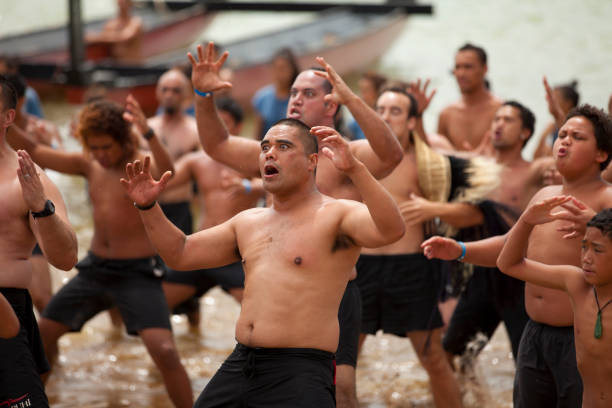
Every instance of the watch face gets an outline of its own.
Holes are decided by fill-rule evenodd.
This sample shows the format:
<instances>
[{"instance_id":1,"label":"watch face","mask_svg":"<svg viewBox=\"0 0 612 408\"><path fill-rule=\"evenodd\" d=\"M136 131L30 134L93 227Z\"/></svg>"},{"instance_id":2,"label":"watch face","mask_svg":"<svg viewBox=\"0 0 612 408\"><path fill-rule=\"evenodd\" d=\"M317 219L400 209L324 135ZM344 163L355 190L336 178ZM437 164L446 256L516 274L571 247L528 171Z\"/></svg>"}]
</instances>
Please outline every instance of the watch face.
<instances>
[{"instance_id":1,"label":"watch face","mask_svg":"<svg viewBox=\"0 0 612 408\"><path fill-rule=\"evenodd\" d=\"M48 199L45 203L45 206L42 211L38 212L32 212L32 217L37 218L44 217L52 215L55 213L55 207L52 201Z\"/></svg>"}]
</instances>

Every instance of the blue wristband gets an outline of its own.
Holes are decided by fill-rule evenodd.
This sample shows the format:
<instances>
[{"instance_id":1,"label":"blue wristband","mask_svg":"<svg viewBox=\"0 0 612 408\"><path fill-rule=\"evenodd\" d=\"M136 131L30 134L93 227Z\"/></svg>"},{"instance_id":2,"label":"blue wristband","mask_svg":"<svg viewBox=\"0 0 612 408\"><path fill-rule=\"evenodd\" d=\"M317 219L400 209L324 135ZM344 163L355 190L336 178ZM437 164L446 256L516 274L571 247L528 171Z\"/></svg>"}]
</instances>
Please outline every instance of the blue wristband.
<instances>
[{"instance_id":1,"label":"blue wristband","mask_svg":"<svg viewBox=\"0 0 612 408\"><path fill-rule=\"evenodd\" d=\"M461 241L457 241L457 242L460 246L462 248L462 252L461 255L455 260L462 262L466 254L466 247L465 243Z\"/></svg>"},{"instance_id":2,"label":"blue wristband","mask_svg":"<svg viewBox=\"0 0 612 408\"><path fill-rule=\"evenodd\" d=\"M251 183L249 179L244 178L243 180L242 178L242 182L241 182L247 194L251 192L252 191L252 187Z\"/></svg>"},{"instance_id":3,"label":"blue wristband","mask_svg":"<svg viewBox=\"0 0 612 408\"><path fill-rule=\"evenodd\" d=\"M202 97L209 97L213 95L213 92L204 92L197 90L199 89L194 88L194 92L198 95Z\"/></svg>"}]
</instances>

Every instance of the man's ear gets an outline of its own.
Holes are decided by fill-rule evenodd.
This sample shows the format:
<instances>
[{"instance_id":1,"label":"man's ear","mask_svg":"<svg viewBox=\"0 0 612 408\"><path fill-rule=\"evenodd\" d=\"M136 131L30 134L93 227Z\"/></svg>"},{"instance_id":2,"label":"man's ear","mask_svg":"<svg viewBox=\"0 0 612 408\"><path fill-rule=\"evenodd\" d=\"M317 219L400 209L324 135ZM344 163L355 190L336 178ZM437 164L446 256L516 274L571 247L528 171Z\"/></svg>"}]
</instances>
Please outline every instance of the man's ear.
<instances>
[{"instance_id":1,"label":"man's ear","mask_svg":"<svg viewBox=\"0 0 612 408\"><path fill-rule=\"evenodd\" d=\"M9 109L2 113L4 117L4 127L7 128L11 125L12 125L16 115L16 110L14 109Z\"/></svg>"},{"instance_id":2,"label":"man's ear","mask_svg":"<svg viewBox=\"0 0 612 408\"><path fill-rule=\"evenodd\" d=\"M316 169L318 161L318 153L313 153L308 155L309 165L308 167L309 171L312 170L314 172Z\"/></svg>"},{"instance_id":3,"label":"man's ear","mask_svg":"<svg viewBox=\"0 0 612 408\"><path fill-rule=\"evenodd\" d=\"M602 150L598 150L596 156L596 160L598 163L602 163L606 161L609 155L609 153Z\"/></svg>"}]
</instances>

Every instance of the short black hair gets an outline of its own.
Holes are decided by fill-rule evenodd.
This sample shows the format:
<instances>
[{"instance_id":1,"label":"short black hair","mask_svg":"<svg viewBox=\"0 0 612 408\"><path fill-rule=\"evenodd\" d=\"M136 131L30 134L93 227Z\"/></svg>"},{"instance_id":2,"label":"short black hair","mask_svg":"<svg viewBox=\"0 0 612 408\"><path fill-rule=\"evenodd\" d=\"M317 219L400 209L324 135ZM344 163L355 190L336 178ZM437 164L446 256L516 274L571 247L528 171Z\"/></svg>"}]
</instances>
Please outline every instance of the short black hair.
<instances>
[{"instance_id":1,"label":"short black hair","mask_svg":"<svg viewBox=\"0 0 612 408\"><path fill-rule=\"evenodd\" d=\"M600 169L604 170L612 159L612 119L603 110L588 104L585 104L574 108L569 112L565 119L564 123L574 117L580 116L585 118L592 124L597 145L598 150L608 153L608 157L604 162L600 163Z\"/></svg>"},{"instance_id":2,"label":"short black hair","mask_svg":"<svg viewBox=\"0 0 612 408\"><path fill-rule=\"evenodd\" d=\"M406 87L400 86L397 84L396 84L386 87L381 90L380 95L387 92L397 93L401 94L405 96L409 99L410 103L410 107L408 113L408 118L416 117L418 114L418 103L415 97L409 92L408 92Z\"/></svg>"},{"instance_id":3,"label":"short black hair","mask_svg":"<svg viewBox=\"0 0 612 408\"><path fill-rule=\"evenodd\" d=\"M599 229L603 235L605 235L612 240L612 208L607 208L600 211L592 218L587 222L586 227L593 227Z\"/></svg>"},{"instance_id":4,"label":"short black hair","mask_svg":"<svg viewBox=\"0 0 612 408\"><path fill-rule=\"evenodd\" d=\"M563 97L565 99L571 102L573 107L577 106L579 102L579 94L577 90L578 81L574 80L569 83L556 86L555 89L559 90Z\"/></svg>"},{"instance_id":5,"label":"short black hair","mask_svg":"<svg viewBox=\"0 0 612 408\"><path fill-rule=\"evenodd\" d=\"M238 102L234 99L228 96L222 96L215 99L215 104L217 109L229 113L236 123L237 124L242 123L244 117L244 113L242 108Z\"/></svg>"},{"instance_id":6,"label":"short black hair","mask_svg":"<svg viewBox=\"0 0 612 408\"><path fill-rule=\"evenodd\" d=\"M4 110L11 109L16 109L17 99L17 95L15 90L12 84L4 75L0 75L0 87L2 104Z\"/></svg>"},{"instance_id":7,"label":"short black hair","mask_svg":"<svg viewBox=\"0 0 612 408\"><path fill-rule=\"evenodd\" d=\"M19 74L14 73L16 74L10 74L6 76L7 79L11 84L16 93L17 99L23 98L25 95L25 93L27 85L24 78Z\"/></svg>"},{"instance_id":8,"label":"short black hair","mask_svg":"<svg viewBox=\"0 0 612 408\"><path fill-rule=\"evenodd\" d=\"M470 43L466 43L458 49L458 52L467 51L471 51L475 52L482 65L487 65L487 56L486 52L482 47L474 45Z\"/></svg>"},{"instance_id":9,"label":"short black hair","mask_svg":"<svg viewBox=\"0 0 612 408\"><path fill-rule=\"evenodd\" d=\"M523 145L524 146L533 134L535 127L535 117L532 111L525 106L518 102L514 100L510 100L504 102L501 106L510 106L515 108L519 110L521 120L522 124L522 128L529 130L529 134L528 138L524 140Z\"/></svg>"},{"instance_id":10,"label":"short black hair","mask_svg":"<svg viewBox=\"0 0 612 408\"><path fill-rule=\"evenodd\" d=\"M304 146L304 150L307 155L319 152L318 151L318 144L317 137L310 132L310 128L306 124L299 120L291 118L285 118L279 120L270 127L273 127L279 125L283 125L291 127L298 129L298 136Z\"/></svg>"}]
</instances>

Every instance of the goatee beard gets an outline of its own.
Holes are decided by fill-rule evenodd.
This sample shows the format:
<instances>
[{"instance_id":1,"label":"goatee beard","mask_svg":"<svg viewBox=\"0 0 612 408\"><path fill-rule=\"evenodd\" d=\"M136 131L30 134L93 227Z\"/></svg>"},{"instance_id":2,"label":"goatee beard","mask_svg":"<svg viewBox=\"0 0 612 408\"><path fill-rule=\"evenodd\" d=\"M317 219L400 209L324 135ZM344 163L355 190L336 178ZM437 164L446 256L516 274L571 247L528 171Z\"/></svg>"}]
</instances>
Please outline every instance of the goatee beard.
<instances>
[{"instance_id":1,"label":"goatee beard","mask_svg":"<svg viewBox=\"0 0 612 408\"><path fill-rule=\"evenodd\" d=\"M176 107L172 106L164 106L163 109L165 114L171 116L175 115L178 111L178 110Z\"/></svg>"}]
</instances>

